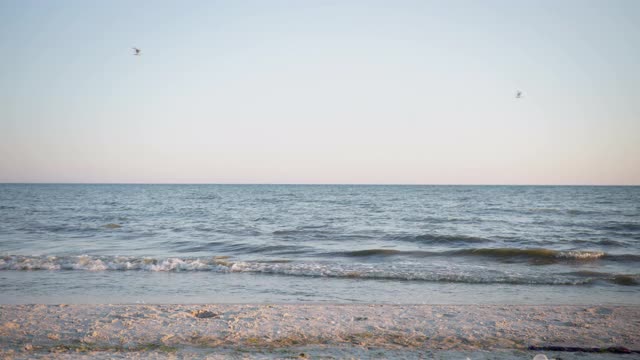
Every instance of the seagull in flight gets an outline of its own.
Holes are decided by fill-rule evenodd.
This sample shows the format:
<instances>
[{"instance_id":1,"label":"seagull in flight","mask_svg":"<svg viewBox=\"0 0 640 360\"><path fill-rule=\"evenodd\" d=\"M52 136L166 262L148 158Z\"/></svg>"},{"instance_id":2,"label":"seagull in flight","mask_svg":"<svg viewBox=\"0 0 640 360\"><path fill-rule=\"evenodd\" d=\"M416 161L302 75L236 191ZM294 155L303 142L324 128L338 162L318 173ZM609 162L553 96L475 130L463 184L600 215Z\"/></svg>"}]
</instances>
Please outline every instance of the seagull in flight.
<instances>
[{"instance_id":1,"label":"seagull in flight","mask_svg":"<svg viewBox=\"0 0 640 360\"><path fill-rule=\"evenodd\" d=\"M521 92L523 91L518 90L516 93L515 97L518 99L522 98L523 93Z\"/></svg>"},{"instance_id":2,"label":"seagull in flight","mask_svg":"<svg viewBox=\"0 0 640 360\"><path fill-rule=\"evenodd\" d=\"M140 56L141 54L141 50L135 47L132 47L133 51L134 49L134 54L132 55L136 56Z\"/></svg>"}]
</instances>

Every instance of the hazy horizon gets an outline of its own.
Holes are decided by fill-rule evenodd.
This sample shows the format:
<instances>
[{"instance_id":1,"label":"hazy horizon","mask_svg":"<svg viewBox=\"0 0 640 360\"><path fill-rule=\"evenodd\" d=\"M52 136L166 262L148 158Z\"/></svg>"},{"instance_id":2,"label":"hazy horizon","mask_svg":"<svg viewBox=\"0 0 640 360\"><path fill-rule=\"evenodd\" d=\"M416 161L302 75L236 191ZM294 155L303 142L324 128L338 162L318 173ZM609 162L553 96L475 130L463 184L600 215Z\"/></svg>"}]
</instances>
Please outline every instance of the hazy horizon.
<instances>
[{"instance_id":1,"label":"hazy horizon","mask_svg":"<svg viewBox=\"0 0 640 360\"><path fill-rule=\"evenodd\" d=\"M0 182L0 185L183 185L188 186L192 185L215 186L290 186L414 186L418 187L422 186L427 187L431 186L436 187L534 187L640 187L640 185L600 184L595 185L583 184L502 184L498 183L492 184L460 184L452 183L448 184L442 183L256 183L207 183L203 182L199 183L182 183L160 182L151 183L139 182L113 182L109 183L103 182Z\"/></svg>"},{"instance_id":2,"label":"hazy horizon","mask_svg":"<svg viewBox=\"0 0 640 360\"><path fill-rule=\"evenodd\" d=\"M514 185L640 185L640 104L635 88L640 82L640 1L542 1L533 3L498 1L401 1L397 2L371 1L194 1L86 2L73 0L50 2L9 0L0 5L0 183L267 184ZM133 56L133 46L142 49L141 56Z\"/></svg>"}]
</instances>

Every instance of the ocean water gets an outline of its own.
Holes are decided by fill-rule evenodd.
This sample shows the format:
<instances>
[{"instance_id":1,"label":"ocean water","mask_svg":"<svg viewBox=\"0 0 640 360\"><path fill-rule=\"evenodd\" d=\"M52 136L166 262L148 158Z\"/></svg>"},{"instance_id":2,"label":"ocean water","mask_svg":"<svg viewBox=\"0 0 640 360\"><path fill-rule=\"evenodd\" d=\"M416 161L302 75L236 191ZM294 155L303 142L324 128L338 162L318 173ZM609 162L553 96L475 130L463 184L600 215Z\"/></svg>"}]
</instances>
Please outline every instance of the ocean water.
<instances>
[{"instance_id":1,"label":"ocean water","mask_svg":"<svg viewBox=\"0 0 640 360\"><path fill-rule=\"evenodd\" d=\"M361 186L339 185L90 185L0 184L0 303L189 303L222 302L246 303L281 302L498 304L640 304L640 187L502 186Z\"/></svg>"}]
</instances>

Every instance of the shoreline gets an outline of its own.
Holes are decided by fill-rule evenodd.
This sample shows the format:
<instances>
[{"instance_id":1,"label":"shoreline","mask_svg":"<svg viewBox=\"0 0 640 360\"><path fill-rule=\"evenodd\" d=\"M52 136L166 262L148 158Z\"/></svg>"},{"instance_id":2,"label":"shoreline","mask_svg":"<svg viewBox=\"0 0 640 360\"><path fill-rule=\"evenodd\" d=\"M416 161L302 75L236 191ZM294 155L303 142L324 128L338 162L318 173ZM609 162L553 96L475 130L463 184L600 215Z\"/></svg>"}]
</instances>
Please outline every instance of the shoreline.
<instances>
[{"instance_id":1,"label":"shoreline","mask_svg":"<svg viewBox=\"0 0 640 360\"><path fill-rule=\"evenodd\" d=\"M179 356L184 357L203 355L211 357L241 354L263 358L279 358L285 354L335 357L367 357L377 354L384 357L419 358L428 352L443 358L472 354L478 359L486 351L496 358L530 358L531 354L542 353L551 354L563 349L573 352L562 352L562 359L571 359L574 353L581 358L605 359L637 358L640 354L620 355L614 349L640 350L640 305L441 305L335 304L225 304L154 305L148 304L124 305L35 305L0 305L0 358L28 358L45 354L54 358L77 357L109 357L115 354L125 358ZM579 352L590 348L597 352Z\"/></svg>"}]
</instances>

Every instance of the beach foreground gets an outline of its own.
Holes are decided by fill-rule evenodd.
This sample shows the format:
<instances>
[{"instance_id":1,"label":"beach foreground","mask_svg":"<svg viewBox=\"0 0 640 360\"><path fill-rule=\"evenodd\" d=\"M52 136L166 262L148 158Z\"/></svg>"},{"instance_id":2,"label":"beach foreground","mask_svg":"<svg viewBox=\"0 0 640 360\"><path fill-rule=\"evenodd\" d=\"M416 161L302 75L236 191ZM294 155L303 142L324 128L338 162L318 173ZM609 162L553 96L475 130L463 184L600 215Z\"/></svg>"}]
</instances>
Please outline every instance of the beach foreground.
<instances>
[{"instance_id":1,"label":"beach foreground","mask_svg":"<svg viewBox=\"0 0 640 360\"><path fill-rule=\"evenodd\" d=\"M563 359L580 358L606 359L639 358L639 353L620 354L629 350L640 350L640 306L610 306L442 305L380 305L376 304L342 305L304 305L298 304L254 305L151 305L0 305L0 354L5 358L64 358L73 357L100 358L170 358L209 357L270 358L305 357L340 358L423 358L531 358L538 353Z\"/></svg>"}]
</instances>

